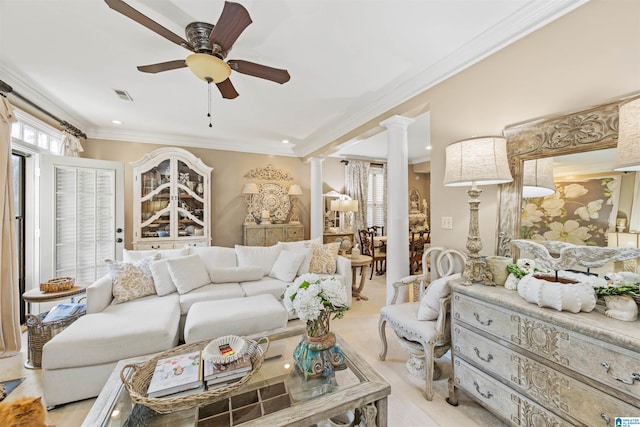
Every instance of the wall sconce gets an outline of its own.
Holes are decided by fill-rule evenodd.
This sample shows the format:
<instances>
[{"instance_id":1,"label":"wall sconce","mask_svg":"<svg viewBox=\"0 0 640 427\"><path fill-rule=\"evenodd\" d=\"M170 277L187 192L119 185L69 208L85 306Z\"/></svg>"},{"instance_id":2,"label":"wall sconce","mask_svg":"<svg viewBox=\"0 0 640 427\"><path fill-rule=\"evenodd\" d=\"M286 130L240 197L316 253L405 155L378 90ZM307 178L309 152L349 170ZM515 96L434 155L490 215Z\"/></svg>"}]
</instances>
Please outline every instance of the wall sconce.
<instances>
[{"instance_id":1,"label":"wall sconce","mask_svg":"<svg viewBox=\"0 0 640 427\"><path fill-rule=\"evenodd\" d=\"M456 142L446 147L446 157L444 186L472 186L468 191L470 211L469 231L466 246L469 254L465 264L461 284L468 285L475 283L483 283L489 286L495 286L492 275L485 262L478 253L482 250L482 243L479 235L478 216L479 197L482 191L477 186L478 184L489 185L505 183L513 180L509 169L505 137L479 137Z\"/></svg>"},{"instance_id":2,"label":"wall sconce","mask_svg":"<svg viewBox=\"0 0 640 427\"><path fill-rule=\"evenodd\" d=\"M249 225L256 224L255 219L251 211L251 206L254 195L260 193L257 184L253 183L245 183L242 192L245 196L245 200L247 204L247 215L244 224Z\"/></svg>"},{"instance_id":3,"label":"wall sconce","mask_svg":"<svg viewBox=\"0 0 640 427\"><path fill-rule=\"evenodd\" d=\"M554 180L553 158L547 158L525 161L523 168L523 189L522 198L543 197L551 195L556 192Z\"/></svg>"},{"instance_id":4,"label":"wall sconce","mask_svg":"<svg viewBox=\"0 0 640 427\"><path fill-rule=\"evenodd\" d=\"M300 223L297 212L297 206L296 202L298 197L303 194L300 186L296 184L292 184L289 189L288 194L290 197L292 206L291 209L291 213L290 224L298 224Z\"/></svg>"},{"instance_id":5,"label":"wall sconce","mask_svg":"<svg viewBox=\"0 0 640 427\"><path fill-rule=\"evenodd\" d=\"M619 132L616 156L616 162L614 168L617 171L640 171L640 97L635 98L625 102L619 106Z\"/></svg>"}]
</instances>

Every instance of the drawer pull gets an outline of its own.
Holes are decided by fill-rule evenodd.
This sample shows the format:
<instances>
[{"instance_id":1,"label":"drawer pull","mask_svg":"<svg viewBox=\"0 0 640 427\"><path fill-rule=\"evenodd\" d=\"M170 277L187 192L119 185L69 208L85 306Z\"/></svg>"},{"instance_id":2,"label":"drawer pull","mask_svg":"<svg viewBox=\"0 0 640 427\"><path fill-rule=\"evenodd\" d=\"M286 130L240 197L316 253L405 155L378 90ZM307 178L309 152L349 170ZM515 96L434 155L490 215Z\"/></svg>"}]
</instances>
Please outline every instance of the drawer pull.
<instances>
[{"instance_id":1,"label":"drawer pull","mask_svg":"<svg viewBox=\"0 0 640 427\"><path fill-rule=\"evenodd\" d=\"M640 374L638 373L633 373L631 374L631 378L630 380L626 380L622 378L620 378L610 373L610 366L608 362L604 361L600 363L601 365L605 370L605 371L609 376L617 381L621 382L628 385L633 385L635 381L640 381Z\"/></svg>"},{"instance_id":2,"label":"drawer pull","mask_svg":"<svg viewBox=\"0 0 640 427\"><path fill-rule=\"evenodd\" d=\"M476 388L476 391L483 397L487 399L489 399L493 397L493 393L491 391L487 391L487 393L486 394L481 392L479 386L479 384L475 381L474 380L474 384Z\"/></svg>"},{"instance_id":3,"label":"drawer pull","mask_svg":"<svg viewBox=\"0 0 640 427\"><path fill-rule=\"evenodd\" d=\"M606 426L609 427L610 427L610 418L606 413L602 412L601 411L600 415L602 419L606 422Z\"/></svg>"},{"instance_id":4,"label":"drawer pull","mask_svg":"<svg viewBox=\"0 0 640 427\"><path fill-rule=\"evenodd\" d=\"M476 347L473 348L478 358L483 361L489 363L493 358L492 354L488 353L487 358L483 358L480 354L479 349Z\"/></svg>"},{"instance_id":5,"label":"drawer pull","mask_svg":"<svg viewBox=\"0 0 640 427\"><path fill-rule=\"evenodd\" d=\"M479 314L477 312L473 312L473 315L477 321L481 324L486 326L490 326L493 321L493 320L490 319L485 322L481 321L480 318Z\"/></svg>"}]
</instances>

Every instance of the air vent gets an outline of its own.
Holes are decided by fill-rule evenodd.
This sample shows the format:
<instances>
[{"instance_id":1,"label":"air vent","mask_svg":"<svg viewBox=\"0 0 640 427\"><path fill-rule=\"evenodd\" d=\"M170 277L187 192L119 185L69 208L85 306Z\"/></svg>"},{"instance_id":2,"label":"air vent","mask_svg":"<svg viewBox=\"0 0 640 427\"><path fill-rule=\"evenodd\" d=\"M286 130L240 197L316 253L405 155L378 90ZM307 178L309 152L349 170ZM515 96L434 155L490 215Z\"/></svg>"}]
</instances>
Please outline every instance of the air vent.
<instances>
[{"instance_id":1,"label":"air vent","mask_svg":"<svg viewBox=\"0 0 640 427\"><path fill-rule=\"evenodd\" d=\"M117 96L121 99L127 101L133 102L133 100L131 96L129 95L127 91L118 89L113 89Z\"/></svg>"}]
</instances>

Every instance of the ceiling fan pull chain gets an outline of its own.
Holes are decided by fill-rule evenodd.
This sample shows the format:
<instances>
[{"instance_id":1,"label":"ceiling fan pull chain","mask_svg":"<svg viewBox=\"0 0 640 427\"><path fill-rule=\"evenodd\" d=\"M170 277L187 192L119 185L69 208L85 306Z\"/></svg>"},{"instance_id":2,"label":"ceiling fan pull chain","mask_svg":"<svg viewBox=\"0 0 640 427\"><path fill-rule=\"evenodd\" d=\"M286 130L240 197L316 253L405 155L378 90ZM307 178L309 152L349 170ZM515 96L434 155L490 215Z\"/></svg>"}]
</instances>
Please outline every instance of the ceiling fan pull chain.
<instances>
[{"instance_id":1,"label":"ceiling fan pull chain","mask_svg":"<svg viewBox=\"0 0 640 427\"><path fill-rule=\"evenodd\" d=\"M208 87L208 110L207 117L209 117L209 121L210 121L209 125L210 129L212 127L211 104L211 82L213 81L211 78L207 77L206 79Z\"/></svg>"}]
</instances>

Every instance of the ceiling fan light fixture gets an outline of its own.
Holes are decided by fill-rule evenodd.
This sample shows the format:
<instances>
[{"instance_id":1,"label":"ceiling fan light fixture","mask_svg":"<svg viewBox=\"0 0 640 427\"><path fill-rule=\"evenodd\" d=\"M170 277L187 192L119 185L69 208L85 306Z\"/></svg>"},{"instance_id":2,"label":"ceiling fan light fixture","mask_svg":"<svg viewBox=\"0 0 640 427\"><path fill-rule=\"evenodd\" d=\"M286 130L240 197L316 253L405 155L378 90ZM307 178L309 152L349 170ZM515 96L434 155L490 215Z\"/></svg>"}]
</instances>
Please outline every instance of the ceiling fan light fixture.
<instances>
[{"instance_id":1,"label":"ceiling fan light fixture","mask_svg":"<svg viewBox=\"0 0 640 427\"><path fill-rule=\"evenodd\" d=\"M215 83L220 83L226 80L231 75L231 69L228 64L218 57L212 55L201 53L195 53L188 56L185 61L189 69L199 78L205 81L211 80Z\"/></svg>"}]
</instances>

